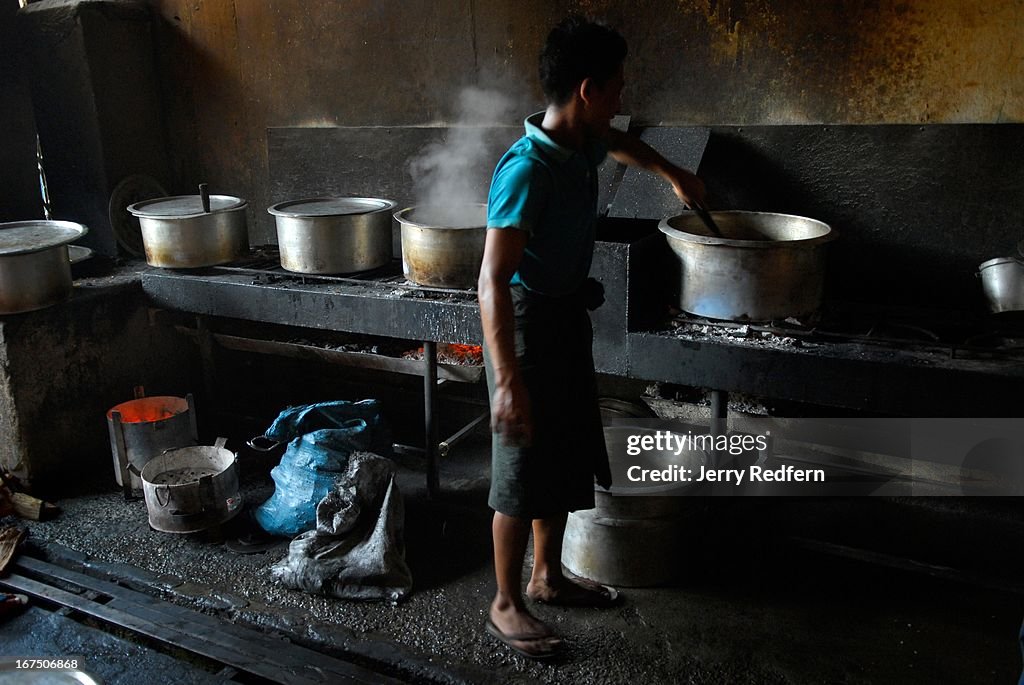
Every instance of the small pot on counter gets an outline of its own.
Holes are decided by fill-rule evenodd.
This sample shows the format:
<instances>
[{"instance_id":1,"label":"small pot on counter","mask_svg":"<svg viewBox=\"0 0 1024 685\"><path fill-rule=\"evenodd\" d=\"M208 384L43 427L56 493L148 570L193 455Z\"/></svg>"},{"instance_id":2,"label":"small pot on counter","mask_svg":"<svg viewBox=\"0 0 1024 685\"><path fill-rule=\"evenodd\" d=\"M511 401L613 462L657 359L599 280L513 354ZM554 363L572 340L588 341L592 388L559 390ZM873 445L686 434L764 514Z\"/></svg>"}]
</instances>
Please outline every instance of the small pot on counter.
<instances>
[{"instance_id":1,"label":"small pot on counter","mask_svg":"<svg viewBox=\"0 0 1024 685\"><path fill-rule=\"evenodd\" d=\"M275 216L282 268L292 272L314 274L339 274L360 272L382 267L390 261L392 252L392 212L397 204L389 200L357 197L340 197L336 198L310 198L279 203L268 208L268 212Z\"/></svg>"},{"instance_id":2,"label":"small pot on counter","mask_svg":"<svg viewBox=\"0 0 1024 685\"><path fill-rule=\"evenodd\" d=\"M982 288L991 309L995 313L1024 310L1024 262L1020 259L1012 257L1003 257L988 260L979 266L979 275L982 281Z\"/></svg>"},{"instance_id":3,"label":"small pot on counter","mask_svg":"<svg viewBox=\"0 0 1024 685\"><path fill-rule=\"evenodd\" d=\"M470 204L451 207L414 206L397 212L394 216L401 226L403 273L407 279L420 285L441 288L475 288L481 268L486 234L486 204Z\"/></svg>"},{"instance_id":4,"label":"small pot on counter","mask_svg":"<svg viewBox=\"0 0 1024 685\"><path fill-rule=\"evenodd\" d=\"M159 198L138 202L128 207L128 211L139 218L147 263L152 266L167 268L196 268L227 263L235 260L246 253L249 248L246 217L247 203L244 199L226 195L207 195L204 184L200 186L200 194Z\"/></svg>"},{"instance_id":5,"label":"small pot on counter","mask_svg":"<svg viewBox=\"0 0 1024 685\"><path fill-rule=\"evenodd\" d=\"M65 300L72 292L72 280L68 248L69 243L85 235L89 229L84 225L67 221L33 220L0 224L0 314L20 313L41 309Z\"/></svg>"}]
</instances>

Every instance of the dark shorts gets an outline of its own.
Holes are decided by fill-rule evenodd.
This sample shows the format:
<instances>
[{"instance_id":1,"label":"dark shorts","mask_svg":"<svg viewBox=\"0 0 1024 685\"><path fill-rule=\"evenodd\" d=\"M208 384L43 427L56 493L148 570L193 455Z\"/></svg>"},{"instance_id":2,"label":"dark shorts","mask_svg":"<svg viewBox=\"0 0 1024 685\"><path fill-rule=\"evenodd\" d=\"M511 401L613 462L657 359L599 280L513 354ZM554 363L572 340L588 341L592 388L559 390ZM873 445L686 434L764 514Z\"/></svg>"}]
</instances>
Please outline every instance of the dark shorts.
<instances>
[{"instance_id":1,"label":"dark shorts","mask_svg":"<svg viewBox=\"0 0 1024 685\"><path fill-rule=\"evenodd\" d=\"M534 439L529 447L506 446L498 433L492 436L492 469L489 505L501 514L527 519L543 518L594 507L594 484L611 485L599 407L592 352L593 335L589 315L578 298L551 298L531 293L521 286L512 286L515 323L515 346L518 364L529 396ZM485 361L489 394L493 396L494 380L488 352L485 347Z\"/></svg>"}]
</instances>

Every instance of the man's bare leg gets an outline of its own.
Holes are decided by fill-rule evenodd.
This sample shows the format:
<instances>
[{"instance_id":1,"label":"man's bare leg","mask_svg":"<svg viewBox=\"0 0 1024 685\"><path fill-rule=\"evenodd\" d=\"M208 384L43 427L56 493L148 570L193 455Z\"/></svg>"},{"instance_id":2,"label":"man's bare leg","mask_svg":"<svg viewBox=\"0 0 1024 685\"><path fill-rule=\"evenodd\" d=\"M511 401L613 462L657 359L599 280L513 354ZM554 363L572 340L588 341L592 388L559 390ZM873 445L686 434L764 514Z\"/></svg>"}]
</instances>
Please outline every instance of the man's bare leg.
<instances>
[{"instance_id":1,"label":"man's bare leg","mask_svg":"<svg viewBox=\"0 0 1024 685\"><path fill-rule=\"evenodd\" d=\"M568 579L562 571L561 557L567 514L533 521L534 547L535 559L530 581L527 587L527 596L536 601L588 606L606 606L615 601L618 595L597 583L583 578Z\"/></svg>"},{"instance_id":2,"label":"man's bare leg","mask_svg":"<svg viewBox=\"0 0 1024 685\"><path fill-rule=\"evenodd\" d=\"M556 516L534 520L532 526L534 537L534 565L527 591L532 596L546 588L560 588L566 580L562 571L561 556L564 535L567 519L567 513Z\"/></svg>"},{"instance_id":3,"label":"man's bare leg","mask_svg":"<svg viewBox=\"0 0 1024 685\"><path fill-rule=\"evenodd\" d=\"M545 652L560 641L548 626L530 614L525 605L521 588L523 563L531 526L530 520L517 518L495 512L492 524L492 533L494 545L494 557L497 591L490 608L490 618L495 627L504 635L532 636L523 641L516 641L516 646L530 651Z\"/></svg>"}]
</instances>

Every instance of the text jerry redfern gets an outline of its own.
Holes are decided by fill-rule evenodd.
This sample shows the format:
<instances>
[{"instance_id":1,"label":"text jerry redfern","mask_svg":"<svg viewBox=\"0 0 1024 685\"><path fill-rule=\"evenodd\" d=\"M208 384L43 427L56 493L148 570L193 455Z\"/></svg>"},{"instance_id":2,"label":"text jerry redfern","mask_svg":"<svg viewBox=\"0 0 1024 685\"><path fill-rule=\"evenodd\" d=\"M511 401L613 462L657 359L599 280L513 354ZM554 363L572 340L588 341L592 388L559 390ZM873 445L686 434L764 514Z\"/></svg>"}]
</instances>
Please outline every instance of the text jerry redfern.
<instances>
[{"instance_id":1,"label":"text jerry redfern","mask_svg":"<svg viewBox=\"0 0 1024 685\"><path fill-rule=\"evenodd\" d=\"M627 478L633 482L728 482L738 485L747 480L754 482L825 482L825 471L821 469L803 469L788 465L772 468L766 468L755 464L743 469L713 469L702 465L695 469L674 465L658 469L647 469L635 465L627 468Z\"/></svg>"}]
</instances>

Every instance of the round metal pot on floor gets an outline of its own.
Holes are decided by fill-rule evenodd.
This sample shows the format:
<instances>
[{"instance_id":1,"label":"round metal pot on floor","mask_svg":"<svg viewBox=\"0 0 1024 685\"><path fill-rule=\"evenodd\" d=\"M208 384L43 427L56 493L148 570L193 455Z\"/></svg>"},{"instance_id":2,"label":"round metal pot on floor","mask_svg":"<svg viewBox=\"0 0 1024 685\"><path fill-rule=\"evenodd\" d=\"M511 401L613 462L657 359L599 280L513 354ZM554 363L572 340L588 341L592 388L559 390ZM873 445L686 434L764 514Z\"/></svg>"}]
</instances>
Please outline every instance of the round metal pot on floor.
<instances>
[{"instance_id":1,"label":"round metal pot on floor","mask_svg":"<svg viewBox=\"0 0 1024 685\"><path fill-rule=\"evenodd\" d=\"M574 574L605 584L628 587L649 587L670 583L680 574L679 547L687 495L695 489L695 484L675 482L653 483L632 483L623 476L631 466L652 469L664 469L672 465L685 467L695 474L706 460L705 454L697 449L678 453L667 451L648 451L641 455L627 456L623 446L629 435L652 435L657 431L644 427L615 426L604 429L614 484L609 491L595 487L595 509L570 512L563 540L562 563Z\"/></svg>"},{"instance_id":2,"label":"round metal pot on floor","mask_svg":"<svg viewBox=\"0 0 1024 685\"><path fill-rule=\"evenodd\" d=\"M224 440L219 438L215 446L192 446L169 450L149 461L141 472L141 477L150 526L156 530L171 533L187 533L198 532L227 522L241 510L242 498L240 493L236 467L236 455L223 447Z\"/></svg>"}]
</instances>

